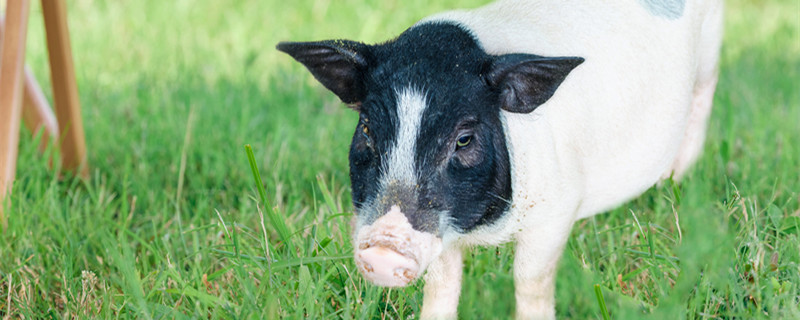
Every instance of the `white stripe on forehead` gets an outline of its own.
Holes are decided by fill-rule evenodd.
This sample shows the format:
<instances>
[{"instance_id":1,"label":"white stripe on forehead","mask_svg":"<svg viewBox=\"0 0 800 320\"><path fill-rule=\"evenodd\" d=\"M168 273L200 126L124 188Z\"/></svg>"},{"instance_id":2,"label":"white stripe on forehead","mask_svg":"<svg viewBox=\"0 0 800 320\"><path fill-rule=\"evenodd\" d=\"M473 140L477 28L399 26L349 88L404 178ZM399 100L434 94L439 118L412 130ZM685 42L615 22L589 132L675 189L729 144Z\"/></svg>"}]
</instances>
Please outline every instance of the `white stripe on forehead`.
<instances>
[{"instance_id":1,"label":"white stripe on forehead","mask_svg":"<svg viewBox=\"0 0 800 320\"><path fill-rule=\"evenodd\" d=\"M388 161L385 161L384 174L382 183L384 188L393 182L416 184L417 178L414 167L416 144L421 128L421 121L424 111L427 107L426 97L421 91L407 87L396 91L397 97L397 106L398 128L394 143L389 153Z\"/></svg>"}]
</instances>

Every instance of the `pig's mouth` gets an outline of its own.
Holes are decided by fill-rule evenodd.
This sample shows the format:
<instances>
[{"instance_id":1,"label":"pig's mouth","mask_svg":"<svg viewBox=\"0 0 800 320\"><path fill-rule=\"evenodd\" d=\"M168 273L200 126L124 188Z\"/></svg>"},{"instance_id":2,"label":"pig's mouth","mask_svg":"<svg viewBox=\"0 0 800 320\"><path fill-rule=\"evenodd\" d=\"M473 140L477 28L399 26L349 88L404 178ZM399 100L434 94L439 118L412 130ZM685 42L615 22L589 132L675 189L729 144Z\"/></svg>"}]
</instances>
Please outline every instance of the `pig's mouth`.
<instances>
[{"instance_id":1,"label":"pig's mouth","mask_svg":"<svg viewBox=\"0 0 800 320\"><path fill-rule=\"evenodd\" d=\"M406 218L397 206L393 206L389 212L369 226L363 226L358 232L356 239L357 249L355 253L355 261L359 270L366 279L379 286L396 287L406 286L421 275L430 262L441 253L442 240L430 233L414 230Z\"/></svg>"}]
</instances>

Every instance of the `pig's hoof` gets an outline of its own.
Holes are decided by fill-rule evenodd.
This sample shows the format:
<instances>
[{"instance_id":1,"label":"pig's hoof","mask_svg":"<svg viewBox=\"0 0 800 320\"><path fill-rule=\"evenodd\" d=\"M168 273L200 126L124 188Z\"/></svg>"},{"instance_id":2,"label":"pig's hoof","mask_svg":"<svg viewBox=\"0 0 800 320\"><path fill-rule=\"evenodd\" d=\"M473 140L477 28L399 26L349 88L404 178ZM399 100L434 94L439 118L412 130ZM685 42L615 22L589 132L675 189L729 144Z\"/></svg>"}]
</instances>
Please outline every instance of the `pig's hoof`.
<instances>
[{"instance_id":1,"label":"pig's hoof","mask_svg":"<svg viewBox=\"0 0 800 320\"><path fill-rule=\"evenodd\" d=\"M380 286L393 287L400 287L408 285L411 280L415 279L419 270L419 266L417 262L391 249L379 246L375 246L362 250L357 253L356 260L357 264L365 278L375 284Z\"/></svg>"}]
</instances>

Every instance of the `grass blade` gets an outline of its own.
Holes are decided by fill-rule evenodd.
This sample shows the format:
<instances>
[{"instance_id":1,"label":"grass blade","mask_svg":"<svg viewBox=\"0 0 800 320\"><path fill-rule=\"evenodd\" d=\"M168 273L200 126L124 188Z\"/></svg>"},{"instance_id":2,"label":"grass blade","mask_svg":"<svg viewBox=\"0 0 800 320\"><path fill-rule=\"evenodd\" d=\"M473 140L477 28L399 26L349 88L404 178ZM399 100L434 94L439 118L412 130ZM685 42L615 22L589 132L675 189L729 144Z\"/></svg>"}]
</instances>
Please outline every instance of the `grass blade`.
<instances>
[{"instance_id":1,"label":"grass blade","mask_svg":"<svg viewBox=\"0 0 800 320\"><path fill-rule=\"evenodd\" d=\"M598 305L600 306L602 316L604 320L610 320L610 318L602 292L602 291L599 284L595 284L595 293L598 301Z\"/></svg>"},{"instance_id":2,"label":"grass blade","mask_svg":"<svg viewBox=\"0 0 800 320\"><path fill-rule=\"evenodd\" d=\"M349 253L344 255L328 256L304 257L286 259L274 262L271 265L273 271L277 271L286 268L305 265L315 263L330 261L343 260L352 258L352 254ZM267 259L265 257L255 256L222 250L217 249L213 249L210 251L225 255L229 257L234 257L247 260L252 260L263 261Z\"/></svg>"},{"instance_id":3,"label":"grass blade","mask_svg":"<svg viewBox=\"0 0 800 320\"><path fill-rule=\"evenodd\" d=\"M277 212L270 206L267 197L259 171L257 166L252 148L248 143L245 147L248 158L253 174L256 185L260 198L260 200L264 207L271 224L275 228L283 242L288 245L291 233L286 225L284 220L277 216Z\"/></svg>"}]
</instances>

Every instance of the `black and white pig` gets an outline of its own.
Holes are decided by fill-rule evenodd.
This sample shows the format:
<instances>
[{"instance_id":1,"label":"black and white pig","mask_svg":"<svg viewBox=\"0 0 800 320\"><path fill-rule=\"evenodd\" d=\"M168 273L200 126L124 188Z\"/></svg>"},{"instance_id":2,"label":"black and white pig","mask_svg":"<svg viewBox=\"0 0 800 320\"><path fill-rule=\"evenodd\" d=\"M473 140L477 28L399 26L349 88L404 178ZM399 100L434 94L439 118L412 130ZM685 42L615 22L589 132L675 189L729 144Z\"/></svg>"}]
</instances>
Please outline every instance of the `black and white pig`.
<instances>
[{"instance_id":1,"label":"black and white pig","mask_svg":"<svg viewBox=\"0 0 800 320\"><path fill-rule=\"evenodd\" d=\"M380 286L404 286L425 274L423 318L455 318L461 285L463 247L474 245L493 245L516 240L514 274L518 318L554 318L554 280L558 261L574 221L608 210L640 194L662 178L682 176L701 151L717 78L717 63L721 37L721 0L695 1L508 1L499 1L474 10L445 12L422 20L395 39L375 46L347 40L281 43L276 47L305 65L314 77L360 115L349 154L352 195L356 213L354 235L355 261L364 278Z\"/></svg>"}]
</instances>

